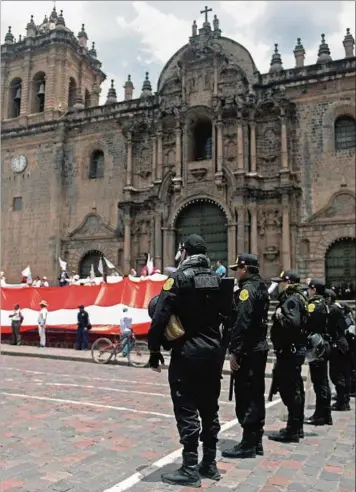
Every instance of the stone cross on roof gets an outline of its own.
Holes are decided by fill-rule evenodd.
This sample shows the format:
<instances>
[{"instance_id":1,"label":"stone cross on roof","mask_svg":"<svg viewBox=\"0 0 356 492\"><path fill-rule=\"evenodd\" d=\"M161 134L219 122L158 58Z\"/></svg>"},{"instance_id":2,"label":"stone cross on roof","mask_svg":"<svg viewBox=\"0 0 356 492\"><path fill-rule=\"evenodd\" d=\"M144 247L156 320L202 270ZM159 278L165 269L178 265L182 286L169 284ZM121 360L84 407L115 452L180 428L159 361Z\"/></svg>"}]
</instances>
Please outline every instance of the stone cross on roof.
<instances>
[{"instance_id":1,"label":"stone cross on roof","mask_svg":"<svg viewBox=\"0 0 356 492\"><path fill-rule=\"evenodd\" d=\"M201 14L205 14L205 23L203 24L207 24L208 22L208 12L212 12L212 8L208 9L207 5L206 7L205 5L205 9L200 12Z\"/></svg>"}]
</instances>

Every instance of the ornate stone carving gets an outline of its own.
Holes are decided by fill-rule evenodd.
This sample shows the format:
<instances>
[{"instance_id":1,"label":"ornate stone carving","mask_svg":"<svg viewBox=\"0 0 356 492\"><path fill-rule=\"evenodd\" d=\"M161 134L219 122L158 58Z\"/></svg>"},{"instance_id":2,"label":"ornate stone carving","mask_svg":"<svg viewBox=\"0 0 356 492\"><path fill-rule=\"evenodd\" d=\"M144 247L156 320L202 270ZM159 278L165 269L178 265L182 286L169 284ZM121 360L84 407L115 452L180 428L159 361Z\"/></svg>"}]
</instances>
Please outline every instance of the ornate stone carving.
<instances>
[{"instance_id":1,"label":"ornate stone carving","mask_svg":"<svg viewBox=\"0 0 356 492\"><path fill-rule=\"evenodd\" d=\"M275 246L268 246L263 254L266 259L267 260L272 262L273 261L274 261L279 254L279 249Z\"/></svg>"},{"instance_id":2,"label":"ornate stone carving","mask_svg":"<svg viewBox=\"0 0 356 492\"><path fill-rule=\"evenodd\" d=\"M276 228L280 227L281 225L281 220L282 220L280 211L278 209L275 209L271 210L264 210L259 212L258 217L258 226L260 231L260 235L263 236L265 233L267 228L271 227Z\"/></svg>"},{"instance_id":3,"label":"ornate stone carving","mask_svg":"<svg viewBox=\"0 0 356 492\"><path fill-rule=\"evenodd\" d=\"M90 238L95 237L104 237L116 235L114 229L104 223L103 219L100 215L96 214L88 214L81 225L69 234L70 239L74 239L82 237L86 237Z\"/></svg>"},{"instance_id":4,"label":"ornate stone carving","mask_svg":"<svg viewBox=\"0 0 356 492\"><path fill-rule=\"evenodd\" d=\"M207 169L205 168L198 168L194 169L191 169L190 172L193 176L193 177L199 181L203 179L207 173Z\"/></svg>"},{"instance_id":5,"label":"ornate stone carving","mask_svg":"<svg viewBox=\"0 0 356 492\"><path fill-rule=\"evenodd\" d=\"M318 221L316 220L335 219L341 217L349 218L350 217L355 218L355 209L356 205L355 198L351 193L346 192L337 194L329 203L329 204L320 211L313 215L309 220L311 222Z\"/></svg>"}]
</instances>

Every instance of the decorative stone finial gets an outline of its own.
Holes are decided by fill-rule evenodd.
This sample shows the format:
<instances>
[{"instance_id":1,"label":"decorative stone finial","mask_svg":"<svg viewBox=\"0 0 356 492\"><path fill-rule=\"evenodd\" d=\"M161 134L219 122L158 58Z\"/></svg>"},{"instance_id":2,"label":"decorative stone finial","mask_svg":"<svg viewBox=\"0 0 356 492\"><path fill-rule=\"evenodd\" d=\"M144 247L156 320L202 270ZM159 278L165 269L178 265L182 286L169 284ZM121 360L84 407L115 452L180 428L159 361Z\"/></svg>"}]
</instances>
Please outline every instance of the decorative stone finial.
<instances>
[{"instance_id":1,"label":"decorative stone finial","mask_svg":"<svg viewBox=\"0 0 356 492\"><path fill-rule=\"evenodd\" d=\"M35 37L36 35L37 29L34 21L34 17L32 14L30 20L26 27L26 31L27 37Z\"/></svg>"},{"instance_id":2,"label":"decorative stone finial","mask_svg":"<svg viewBox=\"0 0 356 492\"><path fill-rule=\"evenodd\" d=\"M141 98L144 97L148 97L152 95L152 88L151 83L149 79L149 72L146 72L146 74L144 82L142 88Z\"/></svg>"},{"instance_id":3,"label":"decorative stone finial","mask_svg":"<svg viewBox=\"0 0 356 492\"><path fill-rule=\"evenodd\" d=\"M321 43L319 47L317 62L318 63L328 63L328 62L332 61L332 59L330 55L330 50L328 45L325 41L325 34L321 34Z\"/></svg>"},{"instance_id":4,"label":"decorative stone finial","mask_svg":"<svg viewBox=\"0 0 356 492\"><path fill-rule=\"evenodd\" d=\"M205 15L205 19L203 24L203 28L211 29L211 26L208 20L208 13L213 11L212 10L210 7L210 9L206 6L205 5L205 9L200 12L200 13Z\"/></svg>"},{"instance_id":5,"label":"decorative stone finial","mask_svg":"<svg viewBox=\"0 0 356 492\"><path fill-rule=\"evenodd\" d=\"M51 14L49 20L51 22L56 23L58 16L56 11L56 7L54 6Z\"/></svg>"},{"instance_id":6,"label":"decorative stone finial","mask_svg":"<svg viewBox=\"0 0 356 492\"><path fill-rule=\"evenodd\" d=\"M192 34L193 38L195 36L197 36L197 28L198 30L196 20L193 21L192 30Z\"/></svg>"},{"instance_id":7,"label":"decorative stone finial","mask_svg":"<svg viewBox=\"0 0 356 492\"><path fill-rule=\"evenodd\" d=\"M63 15L63 9L62 11L61 9L60 14L57 21L57 26L59 25L65 27L65 21Z\"/></svg>"},{"instance_id":8,"label":"decorative stone finial","mask_svg":"<svg viewBox=\"0 0 356 492\"><path fill-rule=\"evenodd\" d=\"M19 35L19 40L17 41L22 42L22 35Z\"/></svg>"},{"instance_id":9,"label":"decorative stone finial","mask_svg":"<svg viewBox=\"0 0 356 492\"><path fill-rule=\"evenodd\" d=\"M36 26L34 22L34 17L35 16L31 15L30 20L31 21L27 24L26 29L36 28Z\"/></svg>"},{"instance_id":10,"label":"decorative stone finial","mask_svg":"<svg viewBox=\"0 0 356 492\"><path fill-rule=\"evenodd\" d=\"M275 48L271 61L269 73L278 73L282 71L283 71L282 61L281 56L278 51L278 44L274 44Z\"/></svg>"},{"instance_id":11,"label":"decorative stone finial","mask_svg":"<svg viewBox=\"0 0 356 492\"><path fill-rule=\"evenodd\" d=\"M294 52L296 63L296 67L303 67L304 65L305 54L305 50L301 42L301 38L298 38L297 40L297 44L295 47Z\"/></svg>"},{"instance_id":12,"label":"decorative stone finial","mask_svg":"<svg viewBox=\"0 0 356 492\"><path fill-rule=\"evenodd\" d=\"M89 51L90 56L93 58L97 58L97 52L95 48L95 42L92 42L92 47Z\"/></svg>"},{"instance_id":13,"label":"decorative stone finial","mask_svg":"<svg viewBox=\"0 0 356 492\"><path fill-rule=\"evenodd\" d=\"M213 23L213 27L214 31L220 30L219 29L219 20L217 16L218 15L214 15Z\"/></svg>"},{"instance_id":14,"label":"decorative stone finial","mask_svg":"<svg viewBox=\"0 0 356 492\"><path fill-rule=\"evenodd\" d=\"M9 26L8 29L8 31L5 36L5 43L8 44L13 44L14 40L14 37L11 31L11 26Z\"/></svg>"},{"instance_id":15,"label":"decorative stone finial","mask_svg":"<svg viewBox=\"0 0 356 492\"><path fill-rule=\"evenodd\" d=\"M82 26L81 30L78 34L78 38L80 46L81 46L85 48L87 47L88 36L85 30L85 26L83 23Z\"/></svg>"},{"instance_id":16,"label":"decorative stone finial","mask_svg":"<svg viewBox=\"0 0 356 492\"><path fill-rule=\"evenodd\" d=\"M49 22L46 13L43 21L42 24L47 24Z\"/></svg>"},{"instance_id":17,"label":"decorative stone finial","mask_svg":"<svg viewBox=\"0 0 356 492\"><path fill-rule=\"evenodd\" d=\"M354 55L354 49L355 41L351 33L349 28L347 28L345 37L343 43L345 50L345 56L346 58L353 57Z\"/></svg>"},{"instance_id":18,"label":"decorative stone finial","mask_svg":"<svg viewBox=\"0 0 356 492\"><path fill-rule=\"evenodd\" d=\"M112 78L110 88L109 88L107 97L106 104L113 104L117 102L117 96L116 91L114 85L114 81Z\"/></svg>"},{"instance_id":19,"label":"decorative stone finial","mask_svg":"<svg viewBox=\"0 0 356 492\"><path fill-rule=\"evenodd\" d=\"M134 86L131 80L131 76L129 73L128 78L124 85L124 99L127 100L132 100L133 94Z\"/></svg>"}]
</instances>

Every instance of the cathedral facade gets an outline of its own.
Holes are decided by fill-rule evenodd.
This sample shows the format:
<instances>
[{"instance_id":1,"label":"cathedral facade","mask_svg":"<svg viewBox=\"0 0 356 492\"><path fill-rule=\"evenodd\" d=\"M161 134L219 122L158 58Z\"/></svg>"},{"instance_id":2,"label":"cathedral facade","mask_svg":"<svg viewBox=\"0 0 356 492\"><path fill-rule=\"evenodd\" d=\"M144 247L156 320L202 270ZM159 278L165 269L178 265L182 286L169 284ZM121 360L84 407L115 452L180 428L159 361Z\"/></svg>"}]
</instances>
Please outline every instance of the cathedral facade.
<instances>
[{"instance_id":1,"label":"cathedral facade","mask_svg":"<svg viewBox=\"0 0 356 492\"><path fill-rule=\"evenodd\" d=\"M97 268L99 257L106 256L123 274L141 267L150 253L159 269L172 265L179 244L188 233L198 232L207 240L210 259L232 264L239 252L248 251L259 255L263 277L278 275L282 269L297 268L304 278L310 275L324 277L334 285L355 281L355 149L356 145L354 40L348 29L344 38L345 58L333 61L324 34L313 65L304 66L305 51L299 38L294 50L296 67L285 70L276 44L268 73L260 73L250 53L236 41L223 36L216 15L210 25L207 14L201 28L194 22L190 39L164 66L154 93L147 73L139 97L129 76L125 86L123 100L119 100L112 81L105 105L99 105L100 87L105 78L94 44L90 48L84 26L77 36L65 26L63 15L54 11L39 27L31 18L24 38L16 40L9 29L1 49L2 165L2 267L9 281L17 282L20 270L29 264L33 274L45 274L53 283L59 271L58 256L69 263L68 269L86 276L92 263Z\"/></svg>"}]
</instances>

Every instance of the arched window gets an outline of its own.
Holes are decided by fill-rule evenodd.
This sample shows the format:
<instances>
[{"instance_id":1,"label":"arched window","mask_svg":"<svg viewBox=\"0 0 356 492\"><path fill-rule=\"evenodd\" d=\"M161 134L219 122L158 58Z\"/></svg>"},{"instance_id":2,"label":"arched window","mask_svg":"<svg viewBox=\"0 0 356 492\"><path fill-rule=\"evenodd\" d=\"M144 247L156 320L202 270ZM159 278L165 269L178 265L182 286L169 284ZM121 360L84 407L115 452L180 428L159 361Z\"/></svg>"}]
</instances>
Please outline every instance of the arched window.
<instances>
[{"instance_id":1,"label":"arched window","mask_svg":"<svg viewBox=\"0 0 356 492\"><path fill-rule=\"evenodd\" d=\"M15 118L20 116L21 106L21 102L22 80L19 78L14 78L10 84L9 89L8 113L8 118Z\"/></svg>"},{"instance_id":2,"label":"arched window","mask_svg":"<svg viewBox=\"0 0 356 492\"><path fill-rule=\"evenodd\" d=\"M77 89L76 81L71 77L69 81L68 98L68 109L72 109L75 103L76 95L76 87Z\"/></svg>"},{"instance_id":3,"label":"arched window","mask_svg":"<svg viewBox=\"0 0 356 492\"><path fill-rule=\"evenodd\" d=\"M335 150L351 149L356 147L356 122L354 118L350 116L342 116L336 119L334 128L335 132Z\"/></svg>"},{"instance_id":4,"label":"arched window","mask_svg":"<svg viewBox=\"0 0 356 492\"><path fill-rule=\"evenodd\" d=\"M45 72L38 72L34 77L32 81L32 102L31 113L39 113L44 112L45 104L45 93L46 89Z\"/></svg>"},{"instance_id":5,"label":"arched window","mask_svg":"<svg viewBox=\"0 0 356 492\"><path fill-rule=\"evenodd\" d=\"M104 154L101 150L97 150L92 153L90 161L89 175L89 179L94 179L103 177L104 173Z\"/></svg>"},{"instance_id":6,"label":"arched window","mask_svg":"<svg viewBox=\"0 0 356 492\"><path fill-rule=\"evenodd\" d=\"M191 130L191 139L189 153L189 160L192 161L210 160L212 157L212 126L211 121L207 118L202 118L196 121Z\"/></svg>"},{"instance_id":7,"label":"arched window","mask_svg":"<svg viewBox=\"0 0 356 492\"><path fill-rule=\"evenodd\" d=\"M84 104L85 108L89 108L91 104L91 96L88 90L85 90L85 99Z\"/></svg>"},{"instance_id":8,"label":"arched window","mask_svg":"<svg viewBox=\"0 0 356 492\"><path fill-rule=\"evenodd\" d=\"M96 277L102 276L98 269L100 259L104 256L100 251L96 250L92 250L87 253L81 260L79 266L79 270L80 278L86 278L90 276L92 268ZM102 259L104 269L105 274L105 263Z\"/></svg>"}]
</instances>

